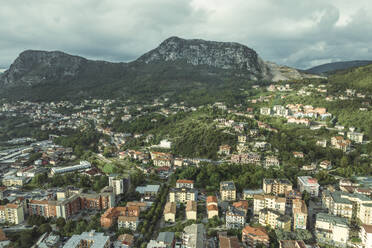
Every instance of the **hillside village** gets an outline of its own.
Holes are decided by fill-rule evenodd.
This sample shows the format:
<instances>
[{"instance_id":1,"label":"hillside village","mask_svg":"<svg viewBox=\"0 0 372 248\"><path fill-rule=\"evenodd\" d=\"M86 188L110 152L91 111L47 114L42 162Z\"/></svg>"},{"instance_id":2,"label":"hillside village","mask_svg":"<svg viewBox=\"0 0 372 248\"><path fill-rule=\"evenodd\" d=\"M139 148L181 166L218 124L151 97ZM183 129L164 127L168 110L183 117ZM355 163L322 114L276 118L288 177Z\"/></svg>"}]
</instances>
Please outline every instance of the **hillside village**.
<instances>
[{"instance_id":1,"label":"hillside village","mask_svg":"<svg viewBox=\"0 0 372 248\"><path fill-rule=\"evenodd\" d=\"M33 242L39 247L73 247L77 243L92 242L98 247L192 248L197 247L278 247L282 248L349 247L372 247L372 160L371 145L372 131L368 123L361 121L350 122L338 106L352 103L357 105L352 115L370 114L372 96L353 89L334 94L326 84L316 82L311 84L281 83L264 86L253 85L242 104L218 103L193 107L185 102L173 102L166 97L153 99L151 103L143 104L128 101L91 99L75 103L68 101L44 103L21 101L9 103L4 101L0 108L0 118L8 122L0 127L1 141L0 161L1 179L0 197L1 245Z\"/></svg>"}]
</instances>

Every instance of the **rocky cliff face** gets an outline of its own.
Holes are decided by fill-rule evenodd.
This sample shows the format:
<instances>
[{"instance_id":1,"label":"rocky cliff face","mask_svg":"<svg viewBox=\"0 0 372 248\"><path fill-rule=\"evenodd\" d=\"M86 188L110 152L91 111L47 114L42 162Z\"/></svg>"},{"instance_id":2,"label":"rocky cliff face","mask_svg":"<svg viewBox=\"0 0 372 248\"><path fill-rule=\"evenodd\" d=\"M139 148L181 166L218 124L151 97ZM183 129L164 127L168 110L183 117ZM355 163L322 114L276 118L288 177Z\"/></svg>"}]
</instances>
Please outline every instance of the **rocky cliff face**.
<instances>
[{"instance_id":1,"label":"rocky cliff face","mask_svg":"<svg viewBox=\"0 0 372 248\"><path fill-rule=\"evenodd\" d=\"M150 63L168 61L183 60L192 65L206 65L224 69L239 70L244 71L250 74L252 79L266 78L268 75L267 67L254 50L238 43L228 42L219 42L196 39L187 40L176 37L171 37L164 41L155 49L141 56L137 61L139 62Z\"/></svg>"},{"instance_id":2,"label":"rocky cliff face","mask_svg":"<svg viewBox=\"0 0 372 248\"><path fill-rule=\"evenodd\" d=\"M52 52L28 50L21 53L8 70L3 73L0 77L0 82L4 87L10 86L25 85L29 86L49 81L55 80L59 81L68 79L77 75L80 68L88 61L81 57L68 55L62 52L54 51Z\"/></svg>"},{"instance_id":3,"label":"rocky cliff face","mask_svg":"<svg viewBox=\"0 0 372 248\"><path fill-rule=\"evenodd\" d=\"M101 61L94 61L56 51L51 52L27 50L21 53L7 71L0 75L0 91L15 87L19 88L38 85L48 86L52 88L56 85L69 85L71 93L77 88L85 93L85 89L91 89L108 86L109 88L122 87L124 81L127 88L135 80L142 81L153 78L160 71L167 71L160 76L165 80L171 80L177 74L177 80L186 83L193 80L202 81L207 77L211 81L222 78L214 73L209 73L216 68L223 73L228 72L230 77L244 78L254 80L270 80L275 81L297 79L310 76L291 68L280 66L273 63L264 62L254 50L238 43L208 41L197 39L188 40L175 37L171 37L161 43L158 47L142 56L132 63L112 63ZM181 61L181 66L176 68L168 65L172 65ZM192 69L182 66L185 61ZM185 73L180 73L183 69Z\"/></svg>"}]
</instances>

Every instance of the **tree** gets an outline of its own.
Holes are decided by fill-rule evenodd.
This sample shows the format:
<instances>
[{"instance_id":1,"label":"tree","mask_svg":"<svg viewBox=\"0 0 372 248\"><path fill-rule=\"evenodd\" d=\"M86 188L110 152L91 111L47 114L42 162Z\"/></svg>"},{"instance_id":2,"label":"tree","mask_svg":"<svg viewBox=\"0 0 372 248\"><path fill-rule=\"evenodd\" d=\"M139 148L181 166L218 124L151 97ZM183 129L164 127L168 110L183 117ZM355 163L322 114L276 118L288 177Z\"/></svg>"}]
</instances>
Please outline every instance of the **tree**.
<instances>
[{"instance_id":1,"label":"tree","mask_svg":"<svg viewBox=\"0 0 372 248\"><path fill-rule=\"evenodd\" d=\"M50 233L52 231L52 227L47 223L45 223L41 225L40 226L38 230L39 233L41 234L46 233Z\"/></svg>"}]
</instances>

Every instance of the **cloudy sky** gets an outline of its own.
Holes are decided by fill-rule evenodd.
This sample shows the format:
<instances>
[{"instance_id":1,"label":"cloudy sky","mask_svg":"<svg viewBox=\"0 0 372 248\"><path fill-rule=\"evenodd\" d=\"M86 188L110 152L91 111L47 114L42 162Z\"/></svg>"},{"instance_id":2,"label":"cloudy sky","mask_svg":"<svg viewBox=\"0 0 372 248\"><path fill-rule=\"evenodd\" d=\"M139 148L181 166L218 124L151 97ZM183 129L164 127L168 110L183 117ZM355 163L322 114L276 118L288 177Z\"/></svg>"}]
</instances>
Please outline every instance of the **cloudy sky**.
<instances>
[{"instance_id":1,"label":"cloudy sky","mask_svg":"<svg viewBox=\"0 0 372 248\"><path fill-rule=\"evenodd\" d=\"M10 0L0 0L0 68L7 68L21 51L28 49L51 50L59 50L93 59L113 61L132 61L170 36L178 36L182 38L197 38L221 41L235 41L255 49L263 59L299 68L305 68L328 62L359 59L372 59L372 3L368 0L351 1L347 0L201 0Z\"/></svg>"}]
</instances>

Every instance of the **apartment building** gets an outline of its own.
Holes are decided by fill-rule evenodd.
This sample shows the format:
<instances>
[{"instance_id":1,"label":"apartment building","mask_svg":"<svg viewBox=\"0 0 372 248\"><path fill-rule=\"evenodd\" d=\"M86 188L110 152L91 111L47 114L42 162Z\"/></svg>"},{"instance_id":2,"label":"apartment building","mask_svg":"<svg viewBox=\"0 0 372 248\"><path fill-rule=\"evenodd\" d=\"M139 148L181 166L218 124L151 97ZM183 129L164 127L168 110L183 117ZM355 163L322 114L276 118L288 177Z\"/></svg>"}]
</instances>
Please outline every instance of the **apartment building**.
<instances>
[{"instance_id":1,"label":"apartment building","mask_svg":"<svg viewBox=\"0 0 372 248\"><path fill-rule=\"evenodd\" d=\"M279 248L307 248L306 243L305 245L304 241L300 240L280 240L279 243Z\"/></svg>"},{"instance_id":2,"label":"apartment building","mask_svg":"<svg viewBox=\"0 0 372 248\"><path fill-rule=\"evenodd\" d=\"M345 218L334 216L330 214L322 213L318 213L316 216L315 233L318 243L324 243L329 245L336 246L346 247L349 236L348 220Z\"/></svg>"},{"instance_id":3,"label":"apartment building","mask_svg":"<svg viewBox=\"0 0 372 248\"><path fill-rule=\"evenodd\" d=\"M270 226L271 228L278 229L282 229L285 231L290 231L291 229L291 219L289 216L282 214L279 212L275 210L269 209L262 209L259 213L259 223L264 226Z\"/></svg>"},{"instance_id":4,"label":"apartment building","mask_svg":"<svg viewBox=\"0 0 372 248\"><path fill-rule=\"evenodd\" d=\"M5 176L2 180L3 185L7 187L16 186L24 186L26 184L27 180L27 178L23 176L20 177L11 175L12 176Z\"/></svg>"},{"instance_id":5,"label":"apartment building","mask_svg":"<svg viewBox=\"0 0 372 248\"><path fill-rule=\"evenodd\" d=\"M189 220L196 220L197 218L197 202L195 201L187 201L186 207L185 212L186 210L186 219Z\"/></svg>"},{"instance_id":6,"label":"apartment building","mask_svg":"<svg viewBox=\"0 0 372 248\"><path fill-rule=\"evenodd\" d=\"M297 183L298 181L298 187L301 193L305 191L309 193L313 197L317 197L319 193L319 189L320 185L318 184L317 179L313 178L309 176L300 176L302 177L298 177Z\"/></svg>"},{"instance_id":7,"label":"apartment building","mask_svg":"<svg viewBox=\"0 0 372 248\"><path fill-rule=\"evenodd\" d=\"M292 202L292 210L293 222L292 220L293 226L293 230L299 229L303 229L306 230L307 224L307 220L308 212L306 204L303 200L299 199L293 199Z\"/></svg>"},{"instance_id":8,"label":"apartment building","mask_svg":"<svg viewBox=\"0 0 372 248\"><path fill-rule=\"evenodd\" d=\"M206 243L207 241L206 236L206 232L203 224L191 224L193 225L186 226L182 234L182 248L195 248L206 247Z\"/></svg>"},{"instance_id":9,"label":"apartment building","mask_svg":"<svg viewBox=\"0 0 372 248\"><path fill-rule=\"evenodd\" d=\"M194 182L195 181L191 180L180 179L176 181L176 188L184 188L193 189L194 187Z\"/></svg>"},{"instance_id":10,"label":"apartment building","mask_svg":"<svg viewBox=\"0 0 372 248\"><path fill-rule=\"evenodd\" d=\"M269 236L265 228L261 227L257 227L245 226L242 230L242 241L245 246L249 248L264 247L269 247Z\"/></svg>"},{"instance_id":11,"label":"apartment building","mask_svg":"<svg viewBox=\"0 0 372 248\"><path fill-rule=\"evenodd\" d=\"M140 213L140 208L137 206L128 206L126 207L116 207L107 209L102 215L100 219L101 226L105 228L108 228L115 224L116 224L117 221L119 216L135 217L139 217Z\"/></svg>"},{"instance_id":12,"label":"apartment building","mask_svg":"<svg viewBox=\"0 0 372 248\"><path fill-rule=\"evenodd\" d=\"M139 222L139 217L135 216L119 216L117 220L118 226L118 228L124 228L129 229L135 231L137 229Z\"/></svg>"},{"instance_id":13,"label":"apartment building","mask_svg":"<svg viewBox=\"0 0 372 248\"><path fill-rule=\"evenodd\" d=\"M238 209L233 206L229 206L228 210L226 212L226 220L225 218L227 228L240 228L244 227L245 224L246 212Z\"/></svg>"},{"instance_id":14,"label":"apartment building","mask_svg":"<svg viewBox=\"0 0 372 248\"><path fill-rule=\"evenodd\" d=\"M357 216L360 221L364 224L367 225L372 225L372 204L361 204L358 213L357 211Z\"/></svg>"},{"instance_id":15,"label":"apartment building","mask_svg":"<svg viewBox=\"0 0 372 248\"><path fill-rule=\"evenodd\" d=\"M362 242L361 242L364 248L367 248L372 247L372 225L362 225L360 229L360 231L359 236Z\"/></svg>"},{"instance_id":16,"label":"apartment building","mask_svg":"<svg viewBox=\"0 0 372 248\"><path fill-rule=\"evenodd\" d=\"M175 202L167 202L164 208L164 217L165 221L170 222L175 222L176 210L177 207Z\"/></svg>"},{"instance_id":17,"label":"apartment building","mask_svg":"<svg viewBox=\"0 0 372 248\"><path fill-rule=\"evenodd\" d=\"M119 195L125 193L125 192L128 188L130 184L130 177L128 176L126 177L120 176L116 174L111 174L109 177L109 186L111 186L113 188L115 195Z\"/></svg>"},{"instance_id":18,"label":"apartment building","mask_svg":"<svg viewBox=\"0 0 372 248\"><path fill-rule=\"evenodd\" d=\"M254 195L253 202L254 203L253 210L254 215L259 215L259 212L264 209L270 209L275 210L281 213L281 214L285 214L286 204L286 200L284 197L280 197L271 195Z\"/></svg>"},{"instance_id":19,"label":"apartment building","mask_svg":"<svg viewBox=\"0 0 372 248\"><path fill-rule=\"evenodd\" d=\"M215 216L219 217L218 216L218 204L217 197L215 196L208 196L206 200L206 205L208 217L208 219L211 219Z\"/></svg>"},{"instance_id":20,"label":"apartment building","mask_svg":"<svg viewBox=\"0 0 372 248\"><path fill-rule=\"evenodd\" d=\"M109 248L111 245L110 238L109 236L105 236L104 233L97 233L93 230L89 232L83 232L82 234L78 235L73 235L66 243L63 247L64 248L77 248L75 247L83 248L87 247L102 248Z\"/></svg>"},{"instance_id":21,"label":"apartment building","mask_svg":"<svg viewBox=\"0 0 372 248\"><path fill-rule=\"evenodd\" d=\"M236 189L235 185L233 181L224 181L220 183L220 192L221 200L224 201L235 201L236 199Z\"/></svg>"},{"instance_id":22,"label":"apartment building","mask_svg":"<svg viewBox=\"0 0 372 248\"><path fill-rule=\"evenodd\" d=\"M0 222L2 223L7 222L13 224L19 224L23 222L24 220L24 215L23 206L20 204L8 203L8 204L0 206Z\"/></svg>"},{"instance_id":23,"label":"apartment building","mask_svg":"<svg viewBox=\"0 0 372 248\"><path fill-rule=\"evenodd\" d=\"M367 196L363 194L349 193L338 191L333 192L325 191L322 194L322 202L325 207L334 215L351 219L354 213L360 220L364 224L368 224L369 221L371 221L371 216L372 200Z\"/></svg>"},{"instance_id":24,"label":"apartment building","mask_svg":"<svg viewBox=\"0 0 372 248\"><path fill-rule=\"evenodd\" d=\"M197 201L197 190L193 188L171 188L169 194L169 201L172 202L181 203L185 203L188 201Z\"/></svg>"},{"instance_id":25,"label":"apartment building","mask_svg":"<svg viewBox=\"0 0 372 248\"><path fill-rule=\"evenodd\" d=\"M265 178L264 180L263 178L263 190L265 193L266 194L283 195L287 192L292 190L292 183L287 179L269 179Z\"/></svg>"}]
</instances>

